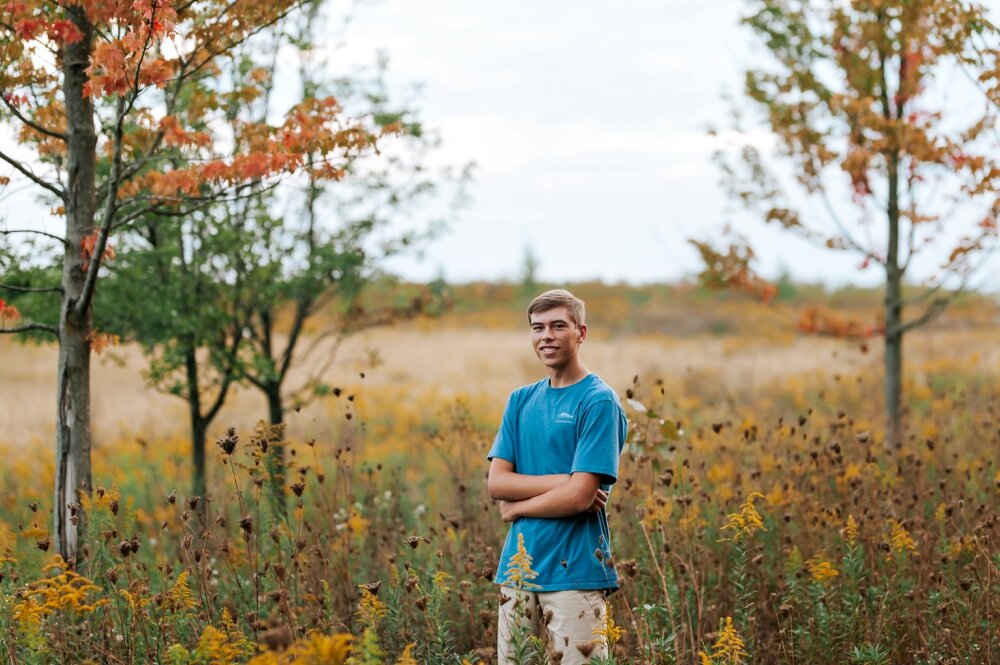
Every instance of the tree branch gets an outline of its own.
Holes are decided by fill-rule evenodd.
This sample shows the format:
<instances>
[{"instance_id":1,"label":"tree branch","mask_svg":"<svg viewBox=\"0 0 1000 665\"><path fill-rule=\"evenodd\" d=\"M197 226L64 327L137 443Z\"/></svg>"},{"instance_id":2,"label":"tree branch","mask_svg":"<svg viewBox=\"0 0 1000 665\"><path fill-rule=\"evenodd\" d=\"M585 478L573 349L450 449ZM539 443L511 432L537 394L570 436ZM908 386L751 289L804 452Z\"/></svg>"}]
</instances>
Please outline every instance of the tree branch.
<instances>
[{"instance_id":1,"label":"tree branch","mask_svg":"<svg viewBox=\"0 0 1000 665\"><path fill-rule=\"evenodd\" d=\"M61 140L66 143L67 139L65 134L49 129L33 121L22 114L17 107L10 102L6 95L0 95L0 98L13 115L25 125L44 135Z\"/></svg>"},{"instance_id":2,"label":"tree branch","mask_svg":"<svg viewBox=\"0 0 1000 665\"><path fill-rule=\"evenodd\" d=\"M51 325L38 323L30 323L12 328L0 328L0 334L14 334L23 332L36 331L47 332L53 334L58 340L59 336L59 332L57 328Z\"/></svg>"},{"instance_id":3,"label":"tree branch","mask_svg":"<svg viewBox=\"0 0 1000 665\"><path fill-rule=\"evenodd\" d=\"M39 235L53 239L65 246L66 242L65 238L43 231L32 229L0 229L0 234L7 235L7 234L26 233L30 233Z\"/></svg>"},{"instance_id":4,"label":"tree branch","mask_svg":"<svg viewBox=\"0 0 1000 665\"><path fill-rule=\"evenodd\" d=\"M0 289L4 289L12 292L29 293L62 293L63 289L60 287L27 287L0 283Z\"/></svg>"},{"instance_id":5,"label":"tree branch","mask_svg":"<svg viewBox=\"0 0 1000 665\"><path fill-rule=\"evenodd\" d=\"M125 116L126 102L124 96L119 96L116 105L117 118L114 137L112 157L112 165L103 219L82 290L80 296L75 305L76 312L82 317L89 307L95 290L98 272L101 264L117 206L116 202L121 171L122 159L123 125Z\"/></svg>"},{"instance_id":6,"label":"tree branch","mask_svg":"<svg viewBox=\"0 0 1000 665\"><path fill-rule=\"evenodd\" d=\"M65 194L63 190L42 178L29 169L20 162L2 151L0 151L0 158L8 163L25 176L40 186L54 194L61 200L65 200Z\"/></svg>"},{"instance_id":7,"label":"tree branch","mask_svg":"<svg viewBox=\"0 0 1000 665\"><path fill-rule=\"evenodd\" d=\"M915 319L907 322L899 326L899 330L900 334L904 334L909 331L927 324L939 316L947 307L950 303L958 297L962 291L958 290L948 296L940 297L933 299L926 308L922 315Z\"/></svg>"}]
</instances>

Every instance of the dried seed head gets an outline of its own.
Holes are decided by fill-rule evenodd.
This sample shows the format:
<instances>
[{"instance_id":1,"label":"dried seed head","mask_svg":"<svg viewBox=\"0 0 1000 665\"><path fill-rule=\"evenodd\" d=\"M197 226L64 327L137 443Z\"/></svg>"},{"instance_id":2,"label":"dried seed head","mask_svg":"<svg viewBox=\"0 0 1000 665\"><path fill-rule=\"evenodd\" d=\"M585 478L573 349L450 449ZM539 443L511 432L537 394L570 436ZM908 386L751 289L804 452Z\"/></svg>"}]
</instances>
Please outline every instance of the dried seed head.
<instances>
[{"instance_id":1,"label":"dried seed head","mask_svg":"<svg viewBox=\"0 0 1000 665\"><path fill-rule=\"evenodd\" d=\"M131 542L124 540L119 543L118 549L122 557L127 558L132 551L131 548Z\"/></svg>"},{"instance_id":2,"label":"dried seed head","mask_svg":"<svg viewBox=\"0 0 1000 665\"><path fill-rule=\"evenodd\" d=\"M240 522L240 526L243 531L248 534L252 532L253 524L253 520L251 516L247 515L241 518Z\"/></svg>"},{"instance_id":3,"label":"dried seed head","mask_svg":"<svg viewBox=\"0 0 1000 665\"><path fill-rule=\"evenodd\" d=\"M304 491L305 487L304 483L299 482L291 484L291 490L297 497L301 497Z\"/></svg>"},{"instance_id":4,"label":"dried seed head","mask_svg":"<svg viewBox=\"0 0 1000 665\"><path fill-rule=\"evenodd\" d=\"M222 450L225 455L232 455L235 450L239 440L234 427L229 427L225 437L217 441L216 445Z\"/></svg>"},{"instance_id":5,"label":"dried seed head","mask_svg":"<svg viewBox=\"0 0 1000 665\"><path fill-rule=\"evenodd\" d=\"M36 545L40 551L48 551L50 547L51 543L51 537L47 537L44 539L36 541Z\"/></svg>"},{"instance_id":6,"label":"dried seed head","mask_svg":"<svg viewBox=\"0 0 1000 665\"><path fill-rule=\"evenodd\" d=\"M172 505L176 503L176 490L171 490L170 494L168 495L166 499L168 503Z\"/></svg>"}]
</instances>

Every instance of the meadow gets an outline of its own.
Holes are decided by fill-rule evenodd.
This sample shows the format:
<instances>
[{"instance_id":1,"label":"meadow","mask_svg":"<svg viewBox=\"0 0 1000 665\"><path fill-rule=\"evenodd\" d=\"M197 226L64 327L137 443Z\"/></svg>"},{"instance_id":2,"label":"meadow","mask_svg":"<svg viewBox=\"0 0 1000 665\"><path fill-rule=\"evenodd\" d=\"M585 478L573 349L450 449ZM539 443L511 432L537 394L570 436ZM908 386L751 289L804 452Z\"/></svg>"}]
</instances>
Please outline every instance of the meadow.
<instances>
[{"instance_id":1,"label":"meadow","mask_svg":"<svg viewBox=\"0 0 1000 665\"><path fill-rule=\"evenodd\" d=\"M275 435L257 421L267 412L255 393L240 391L213 429L208 497L191 497L184 405L144 386L142 353L129 345L107 350L95 360L95 495L80 498L92 529L85 563L72 572L50 551L54 350L0 340L3 403L0 454L0 654L12 663L492 663L498 590L491 582L506 529L485 490L486 456L509 390L541 376L527 339L520 286L483 284L457 288L449 313L358 334L339 348L328 379L341 390L292 413L283 432L291 465L283 496L270 494L264 456ZM796 332L804 310L816 302L841 316L869 320L878 309L878 294L862 291L827 293L799 286L770 307L692 289L595 285L571 287L588 301L592 334L584 348L585 363L619 391L630 418L630 436L608 510L621 589L611 597L613 613L598 639L610 643L613 663L1000 663L1000 464L1000 347L996 344L1000 305L986 297L967 301L906 341L906 435L900 448L887 447L883 435L879 340L837 339ZM540 639L525 644L523 663L557 662Z\"/></svg>"}]
</instances>

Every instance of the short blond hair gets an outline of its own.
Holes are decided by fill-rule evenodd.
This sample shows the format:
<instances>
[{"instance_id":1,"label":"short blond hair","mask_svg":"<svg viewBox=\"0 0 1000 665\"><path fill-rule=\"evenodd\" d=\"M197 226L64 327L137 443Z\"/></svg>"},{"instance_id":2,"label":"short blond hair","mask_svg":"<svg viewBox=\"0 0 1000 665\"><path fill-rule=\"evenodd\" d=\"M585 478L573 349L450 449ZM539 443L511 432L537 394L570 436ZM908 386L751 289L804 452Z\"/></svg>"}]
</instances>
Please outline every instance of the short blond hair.
<instances>
[{"instance_id":1,"label":"short blond hair","mask_svg":"<svg viewBox=\"0 0 1000 665\"><path fill-rule=\"evenodd\" d=\"M568 309L570 319L578 328L585 325L585 302L564 289L555 289L544 292L532 300L528 307L527 312L529 323L531 322L531 315L564 306Z\"/></svg>"}]
</instances>

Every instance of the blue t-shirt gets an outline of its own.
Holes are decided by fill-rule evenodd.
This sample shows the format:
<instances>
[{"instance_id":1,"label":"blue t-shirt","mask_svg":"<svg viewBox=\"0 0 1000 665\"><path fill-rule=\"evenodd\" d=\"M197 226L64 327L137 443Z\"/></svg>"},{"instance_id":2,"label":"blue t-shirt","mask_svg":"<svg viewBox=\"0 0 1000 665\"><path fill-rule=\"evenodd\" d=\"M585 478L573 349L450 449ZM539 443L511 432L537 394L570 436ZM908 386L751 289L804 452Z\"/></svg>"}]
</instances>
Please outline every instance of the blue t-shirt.
<instances>
[{"instance_id":1,"label":"blue t-shirt","mask_svg":"<svg viewBox=\"0 0 1000 665\"><path fill-rule=\"evenodd\" d=\"M535 475L587 472L601 475L601 488L607 491L617 479L620 455L626 436L627 422L617 394L594 373L564 388L552 388L547 379L515 390L509 398L499 431L487 458L499 457L512 463L517 473ZM503 585L512 556L517 552L519 534L523 534L525 549L532 558L531 568L539 574L532 582L540 586L542 591L618 589L617 573L611 557L609 532L606 514L603 510L597 513L586 512L563 518L521 518L511 524L503 550L495 582Z\"/></svg>"}]
</instances>

